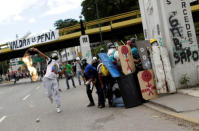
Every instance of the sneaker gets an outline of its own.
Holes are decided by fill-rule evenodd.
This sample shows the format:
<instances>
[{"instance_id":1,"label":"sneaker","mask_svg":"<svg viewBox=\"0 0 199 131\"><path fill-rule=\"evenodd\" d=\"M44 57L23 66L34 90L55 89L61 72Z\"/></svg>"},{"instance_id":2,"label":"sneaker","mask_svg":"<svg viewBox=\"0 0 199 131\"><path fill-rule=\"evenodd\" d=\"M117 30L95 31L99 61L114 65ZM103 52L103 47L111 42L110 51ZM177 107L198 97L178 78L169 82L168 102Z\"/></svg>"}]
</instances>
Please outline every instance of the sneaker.
<instances>
[{"instance_id":1,"label":"sneaker","mask_svg":"<svg viewBox=\"0 0 199 131\"><path fill-rule=\"evenodd\" d=\"M91 107L96 105L93 103L89 103L91 104L87 105L87 107Z\"/></svg>"},{"instance_id":2,"label":"sneaker","mask_svg":"<svg viewBox=\"0 0 199 131\"><path fill-rule=\"evenodd\" d=\"M104 104L100 104L99 106L98 104L98 108L104 108L106 106Z\"/></svg>"},{"instance_id":3,"label":"sneaker","mask_svg":"<svg viewBox=\"0 0 199 131\"><path fill-rule=\"evenodd\" d=\"M75 88L76 88L76 86L72 86Z\"/></svg>"},{"instance_id":4,"label":"sneaker","mask_svg":"<svg viewBox=\"0 0 199 131\"><path fill-rule=\"evenodd\" d=\"M52 105L53 102L53 99L51 95L49 98L49 99Z\"/></svg>"},{"instance_id":5,"label":"sneaker","mask_svg":"<svg viewBox=\"0 0 199 131\"><path fill-rule=\"evenodd\" d=\"M57 113L60 113L61 111L61 109L60 108L56 108Z\"/></svg>"}]
</instances>

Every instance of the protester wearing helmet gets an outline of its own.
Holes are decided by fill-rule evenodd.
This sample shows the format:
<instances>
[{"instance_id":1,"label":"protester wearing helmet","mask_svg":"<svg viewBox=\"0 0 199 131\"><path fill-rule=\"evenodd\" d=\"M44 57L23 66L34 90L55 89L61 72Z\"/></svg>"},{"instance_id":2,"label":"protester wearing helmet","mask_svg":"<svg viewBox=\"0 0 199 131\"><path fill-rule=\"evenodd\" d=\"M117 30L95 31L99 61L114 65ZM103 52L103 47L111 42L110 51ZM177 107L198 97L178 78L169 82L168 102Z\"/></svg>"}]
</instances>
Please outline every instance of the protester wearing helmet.
<instances>
[{"instance_id":1,"label":"protester wearing helmet","mask_svg":"<svg viewBox=\"0 0 199 131\"><path fill-rule=\"evenodd\" d=\"M130 45L132 54L134 59L135 64L136 63L139 63L140 61L140 59L137 47L136 46L136 38L132 38L126 42L128 43L126 44Z\"/></svg>"},{"instance_id":2,"label":"protester wearing helmet","mask_svg":"<svg viewBox=\"0 0 199 131\"><path fill-rule=\"evenodd\" d=\"M102 84L99 79L98 74L98 73L95 67L89 64L85 67L84 71L87 77L92 80L96 88L98 96L98 108L104 108L105 106L104 95L102 87L101 89ZM91 106L95 103L90 103L92 104ZM90 105L89 103L88 107Z\"/></svg>"},{"instance_id":3,"label":"protester wearing helmet","mask_svg":"<svg viewBox=\"0 0 199 131\"><path fill-rule=\"evenodd\" d=\"M78 80L80 86L81 84L81 82L80 75L83 79L82 66L80 60L80 59L78 56L76 59L76 64L75 65L76 69L76 73Z\"/></svg>"},{"instance_id":4,"label":"protester wearing helmet","mask_svg":"<svg viewBox=\"0 0 199 131\"><path fill-rule=\"evenodd\" d=\"M90 80L90 78L86 75L85 71L84 71L88 64L86 58L82 59L82 64L83 72L83 76L86 87L86 91L88 98L90 102L87 106L88 107L95 106L95 105L92 94L93 88L90 86L92 86Z\"/></svg>"},{"instance_id":5,"label":"protester wearing helmet","mask_svg":"<svg viewBox=\"0 0 199 131\"><path fill-rule=\"evenodd\" d=\"M151 39L150 42L151 46L152 45L158 46L158 43L156 39Z\"/></svg>"},{"instance_id":6,"label":"protester wearing helmet","mask_svg":"<svg viewBox=\"0 0 199 131\"><path fill-rule=\"evenodd\" d=\"M96 58L98 57L93 57L92 64L96 69L99 63L98 59Z\"/></svg>"},{"instance_id":7,"label":"protester wearing helmet","mask_svg":"<svg viewBox=\"0 0 199 131\"><path fill-rule=\"evenodd\" d=\"M111 61L115 64L117 64L117 62L119 59L119 54L117 50L116 49L116 48L113 43L109 43L107 44L108 52L107 54Z\"/></svg>"}]
</instances>

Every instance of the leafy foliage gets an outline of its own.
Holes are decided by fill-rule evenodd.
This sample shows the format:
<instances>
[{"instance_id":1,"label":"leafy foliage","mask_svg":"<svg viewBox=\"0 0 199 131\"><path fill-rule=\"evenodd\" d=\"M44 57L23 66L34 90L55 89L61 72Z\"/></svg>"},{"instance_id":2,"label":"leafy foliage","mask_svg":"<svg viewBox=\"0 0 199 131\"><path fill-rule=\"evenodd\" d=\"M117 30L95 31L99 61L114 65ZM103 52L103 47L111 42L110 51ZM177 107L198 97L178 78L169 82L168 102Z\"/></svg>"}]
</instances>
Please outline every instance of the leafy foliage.
<instances>
[{"instance_id":1,"label":"leafy foliage","mask_svg":"<svg viewBox=\"0 0 199 131\"><path fill-rule=\"evenodd\" d=\"M195 22L194 25L195 23L195 30L198 31L199 31L199 22Z\"/></svg>"},{"instance_id":2,"label":"leafy foliage","mask_svg":"<svg viewBox=\"0 0 199 131\"><path fill-rule=\"evenodd\" d=\"M82 13L85 18L86 21L88 21L92 20L97 19L96 8L96 2L98 6L99 14L100 18L106 17L129 11L133 11L132 10L138 9L139 5L138 4L138 0L84 0L81 5L82 7Z\"/></svg>"},{"instance_id":3,"label":"leafy foliage","mask_svg":"<svg viewBox=\"0 0 199 131\"><path fill-rule=\"evenodd\" d=\"M100 53L100 49L103 48L104 48L104 49L106 53L108 49L107 48L106 44L102 44L104 45L100 45L94 48L91 48L93 57L96 56L94 57L98 57L98 53Z\"/></svg>"},{"instance_id":4,"label":"leafy foliage","mask_svg":"<svg viewBox=\"0 0 199 131\"><path fill-rule=\"evenodd\" d=\"M185 74L181 77L180 81L180 85L181 84L187 88L188 88L188 83L190 82L190 78L191 77L187 76L187 74Z\"/></svg>"},{"instance_id":5,"label":"leafy foliage","mask_svg":"<svg viewBox=\"0 0 199 131\"><path fill-rule=\"evenodd\" d=\"M60 29L66 27L72 26L78 24L79 22L77 20L73 19L64 19L66 20L59 19L61 20L57 20L54 24L54 27L55 25L56 29Z\"/></svg>"},{"instance_id":6,"label":"leafy foliage","mask_svg":"<svg viewBox=\"0 0 199 131\"><path fill-rule=\"evenodd\" d=\"M0 74L4 74L8 72L9 65L8 60L4 61L1 61L0 64Z\"/></svg>"}]
</instances>

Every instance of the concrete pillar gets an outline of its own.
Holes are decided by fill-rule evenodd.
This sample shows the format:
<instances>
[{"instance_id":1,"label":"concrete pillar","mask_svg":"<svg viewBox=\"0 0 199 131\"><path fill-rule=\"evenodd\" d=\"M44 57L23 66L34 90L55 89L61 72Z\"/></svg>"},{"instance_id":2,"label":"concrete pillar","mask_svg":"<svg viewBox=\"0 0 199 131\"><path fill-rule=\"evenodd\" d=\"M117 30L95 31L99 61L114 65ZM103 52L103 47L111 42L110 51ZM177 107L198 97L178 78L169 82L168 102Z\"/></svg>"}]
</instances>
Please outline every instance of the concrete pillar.
<instances>
[{"instance_id":1,"label":"concrete pillar","mask_svg":"<svg viewBox=\"0 0 199 131\"><path fill-rule=\"evenodd\" d=\"M199 83L199 76L198 72L199 68L198 60L199 60L198 46L195 31L192 15L190 7L189 1L185 0L139 0L142 17L144 34L145 34L145 39L148 40L152 38L156 38L162 47L163 46L168 48L173 75L175 82L176 87L181 87L181 84L179 82L183 75L186 74L190 77L190 81L189 85L195 85Z\"/></svg>"},{"instance_id":2,"label":"concrete pillar","mask_svg":"<svg viewBox=\"0 0 199 131\"><path fill-rule=\"evenodd\" d=\"M80 38L80 45L82 56L82 58L86 58L88 63L91 64L92 62L92 55L91 51L89 38L88 35L82 35Z\"/></svg>"}]
</instances>

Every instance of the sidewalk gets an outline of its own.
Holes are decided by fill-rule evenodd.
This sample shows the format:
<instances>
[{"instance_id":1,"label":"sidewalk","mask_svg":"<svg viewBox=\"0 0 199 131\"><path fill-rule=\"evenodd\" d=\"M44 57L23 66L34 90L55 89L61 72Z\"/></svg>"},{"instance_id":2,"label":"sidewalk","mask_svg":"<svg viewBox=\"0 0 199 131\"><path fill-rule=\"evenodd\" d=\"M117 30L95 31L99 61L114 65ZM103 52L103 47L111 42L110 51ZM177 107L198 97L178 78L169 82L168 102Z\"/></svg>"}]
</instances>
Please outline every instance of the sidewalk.
<instances>
[{"instance_id":1,"label":"sidewalk","mask_svg":"<svg viewBox=\"0 0 199 131\"><path fill-rule=\"evenodd\" d=\"M160 97L149 101L148 103L144 104L146 106L160 112L173 117L187 121L195 124L199 124L199 87L195 88L185 89L179 89L177 94L170 94L164 95Z\"/></svg>"}]
</instances>

